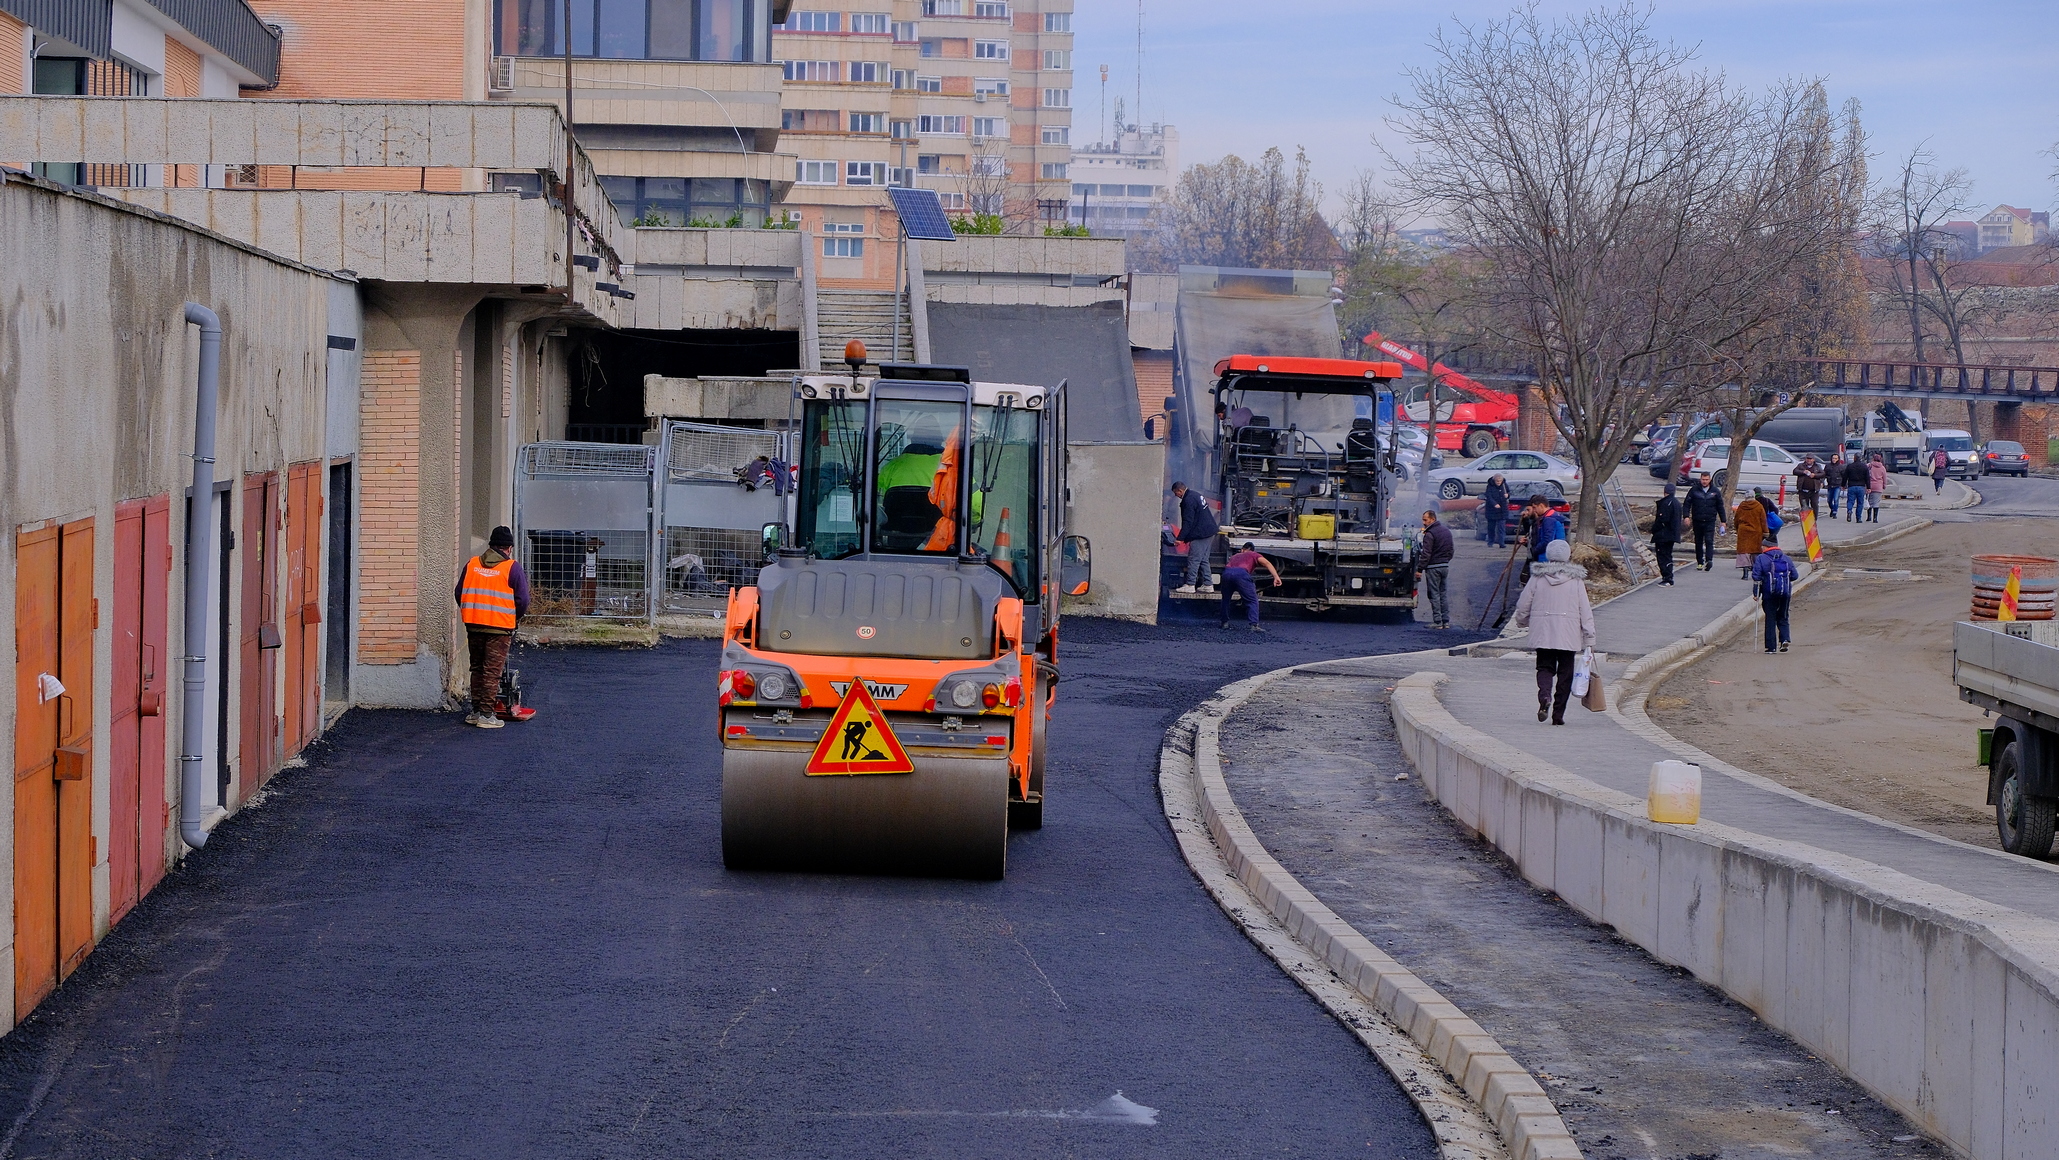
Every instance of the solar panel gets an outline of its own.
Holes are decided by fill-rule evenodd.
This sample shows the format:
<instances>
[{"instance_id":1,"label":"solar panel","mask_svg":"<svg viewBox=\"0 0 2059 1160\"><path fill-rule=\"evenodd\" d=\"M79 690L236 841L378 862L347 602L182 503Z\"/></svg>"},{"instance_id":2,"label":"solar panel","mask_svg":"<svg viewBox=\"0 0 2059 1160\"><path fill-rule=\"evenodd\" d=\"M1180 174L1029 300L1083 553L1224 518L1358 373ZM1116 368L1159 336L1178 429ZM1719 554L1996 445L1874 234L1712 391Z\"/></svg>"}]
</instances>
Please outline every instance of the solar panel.
<instances>
[{"instance_id":1,"label":"solar panel","mask_svg":"<svg viewBox=\"0 0 2059 1160\"><path fill-rule=\"evenodd\" d=\"M902 187L888 187L887 192L901 221L904 231L909 238L928 240L955 240L956 235L944 214L937 194L934 190Z\"/></svg>"}]
</instances>

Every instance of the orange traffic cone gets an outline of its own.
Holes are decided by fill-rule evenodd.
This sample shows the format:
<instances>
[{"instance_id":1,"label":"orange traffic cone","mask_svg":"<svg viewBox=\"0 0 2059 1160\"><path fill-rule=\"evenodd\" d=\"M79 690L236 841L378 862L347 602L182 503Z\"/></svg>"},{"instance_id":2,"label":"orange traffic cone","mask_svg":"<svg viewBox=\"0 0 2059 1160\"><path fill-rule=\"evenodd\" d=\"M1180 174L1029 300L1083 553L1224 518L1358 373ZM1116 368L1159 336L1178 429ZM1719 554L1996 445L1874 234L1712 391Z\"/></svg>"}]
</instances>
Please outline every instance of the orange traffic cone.
<instances>
[{"instance_id":1,"label":"orange traffic cone","mask_svg":"<svg viewBox=\"0 0 2059 1160\"><path fill-rule=\"evenodd\" d=\"M1009 575L1013 576L1012 560L1004 556L1004 550L1011 546L1012 540L1007 530L1007 525L1011 509L1003 508L1001 512L1001 521L994 540L992 555L998 566Z\"/></svg>"}]
</instances>

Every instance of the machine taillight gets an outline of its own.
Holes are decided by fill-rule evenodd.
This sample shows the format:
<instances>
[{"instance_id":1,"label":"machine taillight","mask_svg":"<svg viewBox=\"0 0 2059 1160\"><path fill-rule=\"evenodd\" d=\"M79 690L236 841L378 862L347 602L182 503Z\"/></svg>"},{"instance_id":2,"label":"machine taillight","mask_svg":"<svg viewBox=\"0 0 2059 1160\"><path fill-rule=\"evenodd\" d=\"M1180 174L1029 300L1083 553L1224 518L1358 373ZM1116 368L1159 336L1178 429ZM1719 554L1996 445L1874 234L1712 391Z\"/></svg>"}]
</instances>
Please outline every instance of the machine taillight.
<instances>
[{"instance_id":1,"label":"machine taillight","mask_svg":"<svg viewBox=\"0 0 2059 1160\"><path fill-rule=\"evenodd\" d=\"M1011 708L1016 706L1021 702L1022 694L1022 685L1019 678L1011 677L1004 685L1004 696L1005 704Z\"/></svg>"},{"instance_id":2,"label":"machine taillight","mask_svg":"<svg viewBox=\"0 0 2059 1160\"><path fill-rule=\"evenodd\" d=\"M756 684L754 679L748 671L742 670L735 670L732 675L732 686L736 696L746 700L754 698L756 690Z\"/></svg>"},{"instance_id":3,"label":"machine taillight","mask_svg":"<svg viewBox=\"0 0 2059 1160\"><path fill-rule=\"evenodd\" d=\"M988 684L982 689L981 698L983 706L988 709L995 708L1001 702L1001 690L999 686L994 684Z\"/></svg>"}]
</instances>

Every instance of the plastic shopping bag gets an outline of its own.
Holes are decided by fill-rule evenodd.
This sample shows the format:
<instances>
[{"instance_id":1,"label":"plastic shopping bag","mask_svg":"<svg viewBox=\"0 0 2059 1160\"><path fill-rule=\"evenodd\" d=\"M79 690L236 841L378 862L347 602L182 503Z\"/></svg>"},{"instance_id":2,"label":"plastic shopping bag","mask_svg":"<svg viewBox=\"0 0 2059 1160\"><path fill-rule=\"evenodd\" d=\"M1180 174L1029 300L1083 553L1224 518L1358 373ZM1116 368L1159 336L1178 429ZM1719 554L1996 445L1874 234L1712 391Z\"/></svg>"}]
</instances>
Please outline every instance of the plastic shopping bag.
<instances>
[{"instance_id":1,"label":"plastic shopping bag","mask_svg":"<svg viewBox=\"0 0 2059 1160\"><path fill-rule=\"evenodd\" d=\"M1584 698L1590 685L1593 663L1593 650L1584 648L1576 657L1571 692L1575 698Z\"/></svg>"}]
</instances>

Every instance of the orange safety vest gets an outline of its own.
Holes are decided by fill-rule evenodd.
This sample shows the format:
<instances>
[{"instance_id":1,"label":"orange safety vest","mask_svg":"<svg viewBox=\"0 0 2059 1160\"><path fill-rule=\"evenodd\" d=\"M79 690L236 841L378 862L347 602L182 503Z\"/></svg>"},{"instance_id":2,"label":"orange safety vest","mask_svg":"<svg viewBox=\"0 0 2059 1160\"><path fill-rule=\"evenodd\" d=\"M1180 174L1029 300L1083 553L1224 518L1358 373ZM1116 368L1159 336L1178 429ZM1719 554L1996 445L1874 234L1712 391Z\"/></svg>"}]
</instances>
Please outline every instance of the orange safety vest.
<instances>
[{"instance_id":1,"label":"orange safety vest","mask_svg":"<svg viewBox=\"0 0 2059 1160\"><path fill-rule=\"evenodd\" d=\"M474 557L467 564L460 604L462 621L468 625L511 630L516 627L516 603L511 577L514 560L510 558L493 567L483 565L480 557Z\"/></svg>"}]
</instances>

